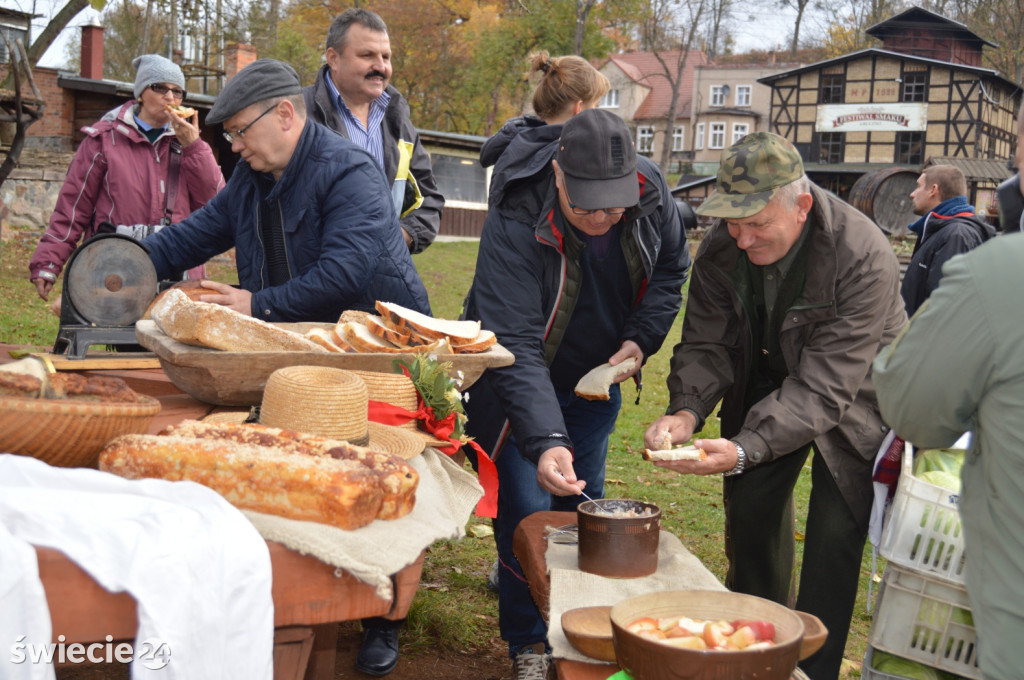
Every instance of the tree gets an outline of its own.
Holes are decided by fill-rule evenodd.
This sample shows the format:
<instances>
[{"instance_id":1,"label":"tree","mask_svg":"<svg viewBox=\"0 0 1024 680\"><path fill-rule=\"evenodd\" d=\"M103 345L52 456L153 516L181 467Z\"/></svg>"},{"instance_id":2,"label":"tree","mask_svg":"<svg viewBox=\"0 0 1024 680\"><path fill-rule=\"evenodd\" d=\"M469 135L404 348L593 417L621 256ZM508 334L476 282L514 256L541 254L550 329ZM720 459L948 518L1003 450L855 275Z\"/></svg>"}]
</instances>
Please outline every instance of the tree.
<instances>
[{"instance_id":1,"label":"tree","mask_svg":"<svg viewBox=\"0 0 1024 680\"><path fill-rule=\"evenodd\" d=\"M680 93L687 62L706 9L707 0L651 0L642 21L641 32L643 47L653 53L661 67L661 72L654 76L666 79L671 89L670 102L659 164L663 173L668 174L672 148L672 134L678 110Z\"/></svg>"},{"instance_id":2,"label":"tree","mask_svg":"<svg viewBox=\"0 0 1024 680\"><path fill-rule=\"evenodd\" d=\"M44 109L43 98L34 81L26 49L20 39L11 44L6 35L0 32L0 36L6 44L10 65L9 74L14 86L14 94L13 101L5 101L0 109L0 123L15 123L15 133L6 156L0 168L0 186L4 182L11 172L17 165L24 146L27 128L43 117ZM24 96L22 84L22 70L34 96L30 102Z\"/></svg>"},{"instance_id":3,"label":"tree","mask_svg":"<svg viewBox=\"0 0 1024 680\"><path fill-rule=\"evenodd\" d=\"M790 48L790 56L795 59L800 45L799 41L801 28L805 15L806 11L811 4L811 0L779 0L779 6L795 9L797 13ZM821 3L815 2L812 6L821 9Z\"/></svg>"}]
</instances>

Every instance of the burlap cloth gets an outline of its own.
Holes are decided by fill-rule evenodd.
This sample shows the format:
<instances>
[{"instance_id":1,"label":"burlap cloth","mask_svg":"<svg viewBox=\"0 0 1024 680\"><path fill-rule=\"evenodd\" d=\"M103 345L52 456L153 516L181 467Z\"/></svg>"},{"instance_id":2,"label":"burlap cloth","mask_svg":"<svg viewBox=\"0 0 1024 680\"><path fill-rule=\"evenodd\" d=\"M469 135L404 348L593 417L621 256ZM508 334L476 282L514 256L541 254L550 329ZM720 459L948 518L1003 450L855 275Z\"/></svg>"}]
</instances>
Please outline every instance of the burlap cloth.
<instances>
[{"instance_id":1,"label":"burlap cloth","mask_svg":"<svg viewBox=\"0 0 1024 680\"><path fill-rule=\"evenodd\" d=\"M655 573L647 577L629 578L608 578L580 571L577 564L577 544L566 545L548 541L545 557L550 580L550 591L548 637L555 658L595 663L599 662L578 652L570 644L562 631L561 618L563 612L576 607L613 605L627 598L656 591L679 590L727 590L716 577L671 533L661 530L659 538L658 569Z\"/></svg>"},{"instance_id":2,"label":"burlap cloth","mask_svg":"<svg viewBox=\"0 0 1024 680\"><path fill-rule=\"evenodd\" d=\"M397 520L377 520L357 530L347 531L319 523L293 520L257 512L243 511L264 538L280 543L293 550L316 557L349 573L361 581L376 587L378 597L389 600L392 596L391 575L416 561L422 551L437 540L462 538L465 534L465 525L484 492L476 477L433 448L426 448L422 454L408 461L420 475L415 505L411 513Z\"/></svg>"}]
</instances>

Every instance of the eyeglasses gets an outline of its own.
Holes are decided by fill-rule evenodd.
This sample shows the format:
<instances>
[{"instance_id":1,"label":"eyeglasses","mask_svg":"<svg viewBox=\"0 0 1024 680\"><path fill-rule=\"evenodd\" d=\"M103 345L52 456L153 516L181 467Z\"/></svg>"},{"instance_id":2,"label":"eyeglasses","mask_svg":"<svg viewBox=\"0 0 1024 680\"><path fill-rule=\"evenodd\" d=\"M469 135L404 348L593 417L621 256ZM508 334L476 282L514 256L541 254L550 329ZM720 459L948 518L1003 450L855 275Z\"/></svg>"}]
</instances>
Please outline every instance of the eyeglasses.
<instances>
[{"instance_id":1,"label":"eyeglasses","mask_svg":"<svg viewBox=\"0 0 1024 680\"><path fill-rule=\"evenodd\" d=\"M159 95L163 96L170 91L174 99L179 101L183 100L187 93L186 91L179 88L166 86L166 85L155 83L149 86L150 89Z\"/></svg>"},{"instance_id":2,"label":"eyeglasses","mask_svg":"<svg viewBox=\"0 0 1024 680\"><path fill-rule=\"evenodd\" d=\"M244 139L246 131L258 121L277 107L276 104L267 109L256 118L248 124L234 132L224 131L223 136L228 142L233 144L236 139Z\"/></svg>"}]
</instances>

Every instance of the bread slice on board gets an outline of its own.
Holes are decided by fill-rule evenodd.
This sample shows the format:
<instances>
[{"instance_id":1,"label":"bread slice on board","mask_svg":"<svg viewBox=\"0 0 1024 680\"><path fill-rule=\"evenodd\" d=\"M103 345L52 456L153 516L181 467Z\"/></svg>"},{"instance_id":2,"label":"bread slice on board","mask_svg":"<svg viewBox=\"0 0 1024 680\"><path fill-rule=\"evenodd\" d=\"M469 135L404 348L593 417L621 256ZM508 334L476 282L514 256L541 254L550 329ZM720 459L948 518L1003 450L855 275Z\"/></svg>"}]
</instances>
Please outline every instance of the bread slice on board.
<instances>
[{"instance_id":1,"label":"bread slice on board","mask_svg":"<svg viewBox=\"0 0 1024 680\"><path fill-rule=\"evenodd\" d=\"M575 394L585 399L593 401L597 400L606 401L610 399L609 389L616 377L630 371L634 368L636 361L635 357L630 357L614 366L606 363L594 368L582 377L575 388Z\"/></svg>"},{"instance_id":2,"label":"bread slice on board","mask_svg":"<svg viewBox=\"0 0 1024 680\"><path fill-rule=\"evenodd\" d=\"M371 315L367 315L363 321L368 330L375 335L397 346L410 346L410 332L398 330L388 326L384 323L381 317Z\"/></svg>"},{"instance_id":3,"label":"bread slice on board","mask_svg":"<svg viewBox=\"0 0 1024 680\"><path fill-rule=\"evenodd\" d=\"M339 353L349 351L337 344L333 330L329 330L320 328L313 328L305 333L305 337L322 346L330 352L337 352Z\"/></svg>"},{"instance_id":4,"label":"bread slice on board","mask_svg":"<svg viewBox=\"0 0 1024 680\"><path fill-rule=\"evenodd\" d=\"M423 337L436 340L447 337L454 343L467 343L475 341L480 334L481 328L479 321L456 321L434 318L393 303L377 301L375 306L387 325L397 330L407 329Z\"/></svg>"},{"instance_id":5,"label":"bread slice on board","mask_svg":"<svg viewBox=\"0 0 1024 680\"><path fill-rule=\"evenodd\" d=\"M482 330L474 341L467 343L457 344L453 343L453 348L456 353L479 353L485 351L496 343L496 336L492 331L486 330Z\"/></svg>"}]
</instances>

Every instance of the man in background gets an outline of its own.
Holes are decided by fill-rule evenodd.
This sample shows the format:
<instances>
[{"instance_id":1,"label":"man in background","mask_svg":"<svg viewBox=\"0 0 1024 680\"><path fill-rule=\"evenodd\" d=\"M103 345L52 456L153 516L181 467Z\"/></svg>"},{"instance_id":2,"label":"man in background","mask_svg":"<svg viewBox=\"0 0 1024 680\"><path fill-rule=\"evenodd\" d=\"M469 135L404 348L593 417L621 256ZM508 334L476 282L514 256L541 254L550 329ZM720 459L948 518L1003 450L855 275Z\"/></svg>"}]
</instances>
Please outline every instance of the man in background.
<instances>
[{"instance_id":1,"label":"man in background","mask_svg":"<svg viewBox=\"0 0 1024 680\"><path fill-rule=\"evenodd\" d=\"M348 10L334 19L328 31L325 56L327 63L317 76L315 83L305 88L303 94L311 118L338 132L369 152L383 170L392 192L406 243L412 253L422 252L438 234L444 199L437 189L429 159L411 122L408 103L396 88L388 84L392 75L391 50L386 24L372 11L357 8Z\"/></svg>"},{"instance_id":2,"label":"man in background","mask_svg":"<svg viewBox=\"0 0 1024 680\"><path fill-rule=\"evenodd\" d=\"M908 226L917 236L917 241L901 289L908 316L912 316L936 288L942 275L942 266L952 257L969 251L995 235L995 228L976 215L974 207L968 203L966 179L962 171L951 165L933 165L924 169L918 179L915 190L910 194L914 213L923 217Z\"/></svg>"}]
</instances>

